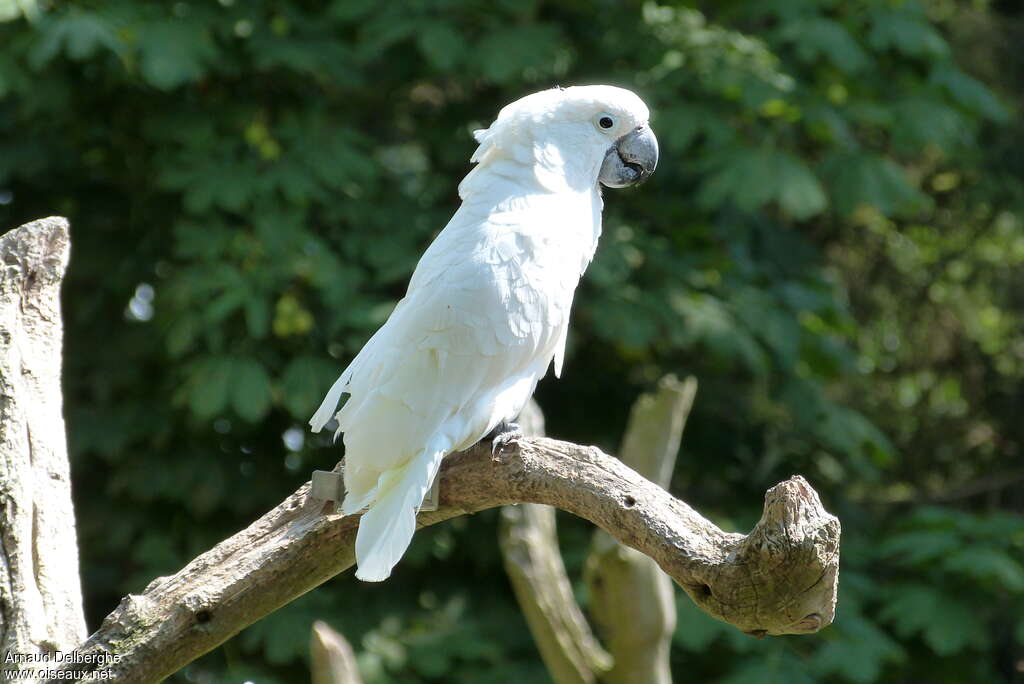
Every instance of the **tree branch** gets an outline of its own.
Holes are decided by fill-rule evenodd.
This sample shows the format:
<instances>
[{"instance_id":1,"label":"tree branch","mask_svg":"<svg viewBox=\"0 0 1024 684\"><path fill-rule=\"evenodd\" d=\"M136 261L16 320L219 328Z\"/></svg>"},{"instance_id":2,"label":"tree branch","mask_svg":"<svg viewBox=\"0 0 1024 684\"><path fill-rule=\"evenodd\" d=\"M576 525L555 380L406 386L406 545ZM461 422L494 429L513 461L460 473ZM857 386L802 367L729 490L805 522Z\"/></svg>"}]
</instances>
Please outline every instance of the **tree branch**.
<instances>
[{"instance_id":1,"label":"tree branch","mask_svg":"<svg viewBox=\"0 0 1024 684\"><path fill-rule=\"evenodd\" d=\"M584 574L590 597L590 612L614 659L614 667L602 677L603 684L671 684L670 644L676 621L676 608L672 583L652 559L613 540L606 531L596 530ZM634 402L622 443L620 460L665 490L669 487L684 428L697 391L697 380L691 376L681 383L672 374L660 380L656 393L643 394Z\"/></svg>"},{"instance_id":2,"label":"tree branch","mask_svg":"<svg viewBox=\"0 0 1024 684\"><path fill-rule=\"evenodd\" d=\"M526 503L520 505L503 507L499 539L506 570L519 604L547 670L555 684L595 684L598 675L607 671L612 667L612 658L595 637L574 596L558 545L555 507L546 505Z\"/></svg>"},{"instance_id":3,"label":"tree branch","mask_svg":"<svg viewBox=\"0 0 1024 684\"><path fill-rule=\"evenodd\" d=\"M325 622L318 620L312 625L310 646L311 656L311 684L363 684L352 647L344 636L332 628Z\"/></svg>"},{"instance_id":4,"label":"tree branch","mask_svg":"<svg viewBox=\"0 0 1024 684\"><path fill-rule=\"evenodd\" d=\"M506 571L520 606L548 672L556 684L595 684L598 675L607 672L612 666L612 657L600 645L576 601L558 544L555 508L547 505L526 503L503 506L499 526L499 543ZM517 419L525 435L532 437L545 436L543 412L532 398Z\"/></svg>"},{"instance_id":5,"label":"tree branch","mask_svg":"<svg viewBox=\"0 0 1024 684\"><path fill-rule=\"evenodd\" d=\"M441 470L440 509L419 514L419 526L428 526L461 515L515 502L551 504L592 521L623 543L651 556L705 611L754 635L811 633L830 623L834 614L840 528L838 520L823 510L817 495L800 476L774 487L767 493L764 516L749 535L725 533L691 508L597 448L540 438L526 440L504 452L500 460L492 459L489 443L446 457ZM330 504L308 498L308 483L255 523L192 561L174 576L155 579L140 595L128 595L78 651L85 659L114 653L120 658L106 667L119 683L158 681L229 638L248 625L351 566L358 516L341 517Z\"/></svg>"}]
</instances>

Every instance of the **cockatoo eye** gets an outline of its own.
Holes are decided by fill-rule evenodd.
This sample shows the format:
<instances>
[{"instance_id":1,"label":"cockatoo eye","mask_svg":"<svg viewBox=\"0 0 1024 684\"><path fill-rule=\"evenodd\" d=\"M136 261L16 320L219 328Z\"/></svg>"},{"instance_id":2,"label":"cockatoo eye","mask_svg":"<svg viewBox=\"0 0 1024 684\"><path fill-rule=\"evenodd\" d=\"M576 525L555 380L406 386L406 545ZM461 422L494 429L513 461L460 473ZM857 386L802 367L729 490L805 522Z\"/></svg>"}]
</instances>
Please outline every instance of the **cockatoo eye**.
<instances>
[{"instance_id":1,"label":"cockatoo eye","mask_svg":"<svg viewBox=\"0 0 1024 684\"><path fill-rule=\"evenodd\" d=\"M607 113L603 113L598 115L595 121L598 128L605 131L609 130L615 127L617 121L615 117Z\"/></svg>"}]
</instances>

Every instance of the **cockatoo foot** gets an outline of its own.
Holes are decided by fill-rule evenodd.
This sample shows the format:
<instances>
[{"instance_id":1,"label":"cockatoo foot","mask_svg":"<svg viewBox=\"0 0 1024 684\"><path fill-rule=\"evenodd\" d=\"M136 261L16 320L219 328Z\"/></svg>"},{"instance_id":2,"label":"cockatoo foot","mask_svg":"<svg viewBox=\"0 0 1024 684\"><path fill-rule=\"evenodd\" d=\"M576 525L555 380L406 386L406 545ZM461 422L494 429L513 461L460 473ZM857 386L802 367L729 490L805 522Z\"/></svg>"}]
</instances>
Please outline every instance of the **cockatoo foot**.
<instances>
[{"instance_id":1,"label":"cockatoo foot","mask_svg":"<svg viewBox=\"0 0 1024 684\"><path fill-rule=\"evenodd\" d=\"M514 443L516 443L525 436L519 425L512 422L502 421L487 435L486 439L490 440L492 444L492 459L500 462L504 460L503 452Z\"/></svg>"}]
</instances>

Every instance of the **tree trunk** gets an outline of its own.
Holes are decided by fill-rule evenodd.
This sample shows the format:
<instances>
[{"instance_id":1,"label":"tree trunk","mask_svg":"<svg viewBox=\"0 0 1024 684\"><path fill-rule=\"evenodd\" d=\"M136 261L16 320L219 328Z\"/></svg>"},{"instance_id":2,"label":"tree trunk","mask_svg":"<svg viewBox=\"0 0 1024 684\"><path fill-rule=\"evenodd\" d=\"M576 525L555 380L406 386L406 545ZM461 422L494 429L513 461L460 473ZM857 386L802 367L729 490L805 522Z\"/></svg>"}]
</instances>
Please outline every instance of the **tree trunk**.
<instances>
[{"instance_id":1,"label":"tree trunk","mask_svg":"<svg viewBox=\"0 0 1024 684\"><path fill-rule=\"evenodd\" d=\"M62 218L47 218L23 226L0 236L0 256L3 272L0 282L0 643L3 655L0 671L39 666L41 654L73 650L86 636L79 575L77 544L60 388L62 328L58 293L69 256L68 222Z\"/></svg>"}]
</instances>

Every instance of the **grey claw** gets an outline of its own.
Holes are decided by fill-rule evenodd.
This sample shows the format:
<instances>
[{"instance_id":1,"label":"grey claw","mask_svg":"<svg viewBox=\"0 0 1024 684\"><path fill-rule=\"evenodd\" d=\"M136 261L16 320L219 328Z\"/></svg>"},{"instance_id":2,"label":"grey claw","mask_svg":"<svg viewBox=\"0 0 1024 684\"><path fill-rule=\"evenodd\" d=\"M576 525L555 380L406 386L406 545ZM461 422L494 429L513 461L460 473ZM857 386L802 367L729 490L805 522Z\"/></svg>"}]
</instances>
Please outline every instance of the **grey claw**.
<instances>
[{"instance_id":1,"label":"grey claw","mask_svg":"<svg viewBox=\"0 0 1024 684\"><path fill-rule=\"evenodd\" d=\"M526 437L518 424L510 422L503 421L490 432L487 437L492 443L492 457L497 458L508 447Z\"/></svg>"}]
</instances>

